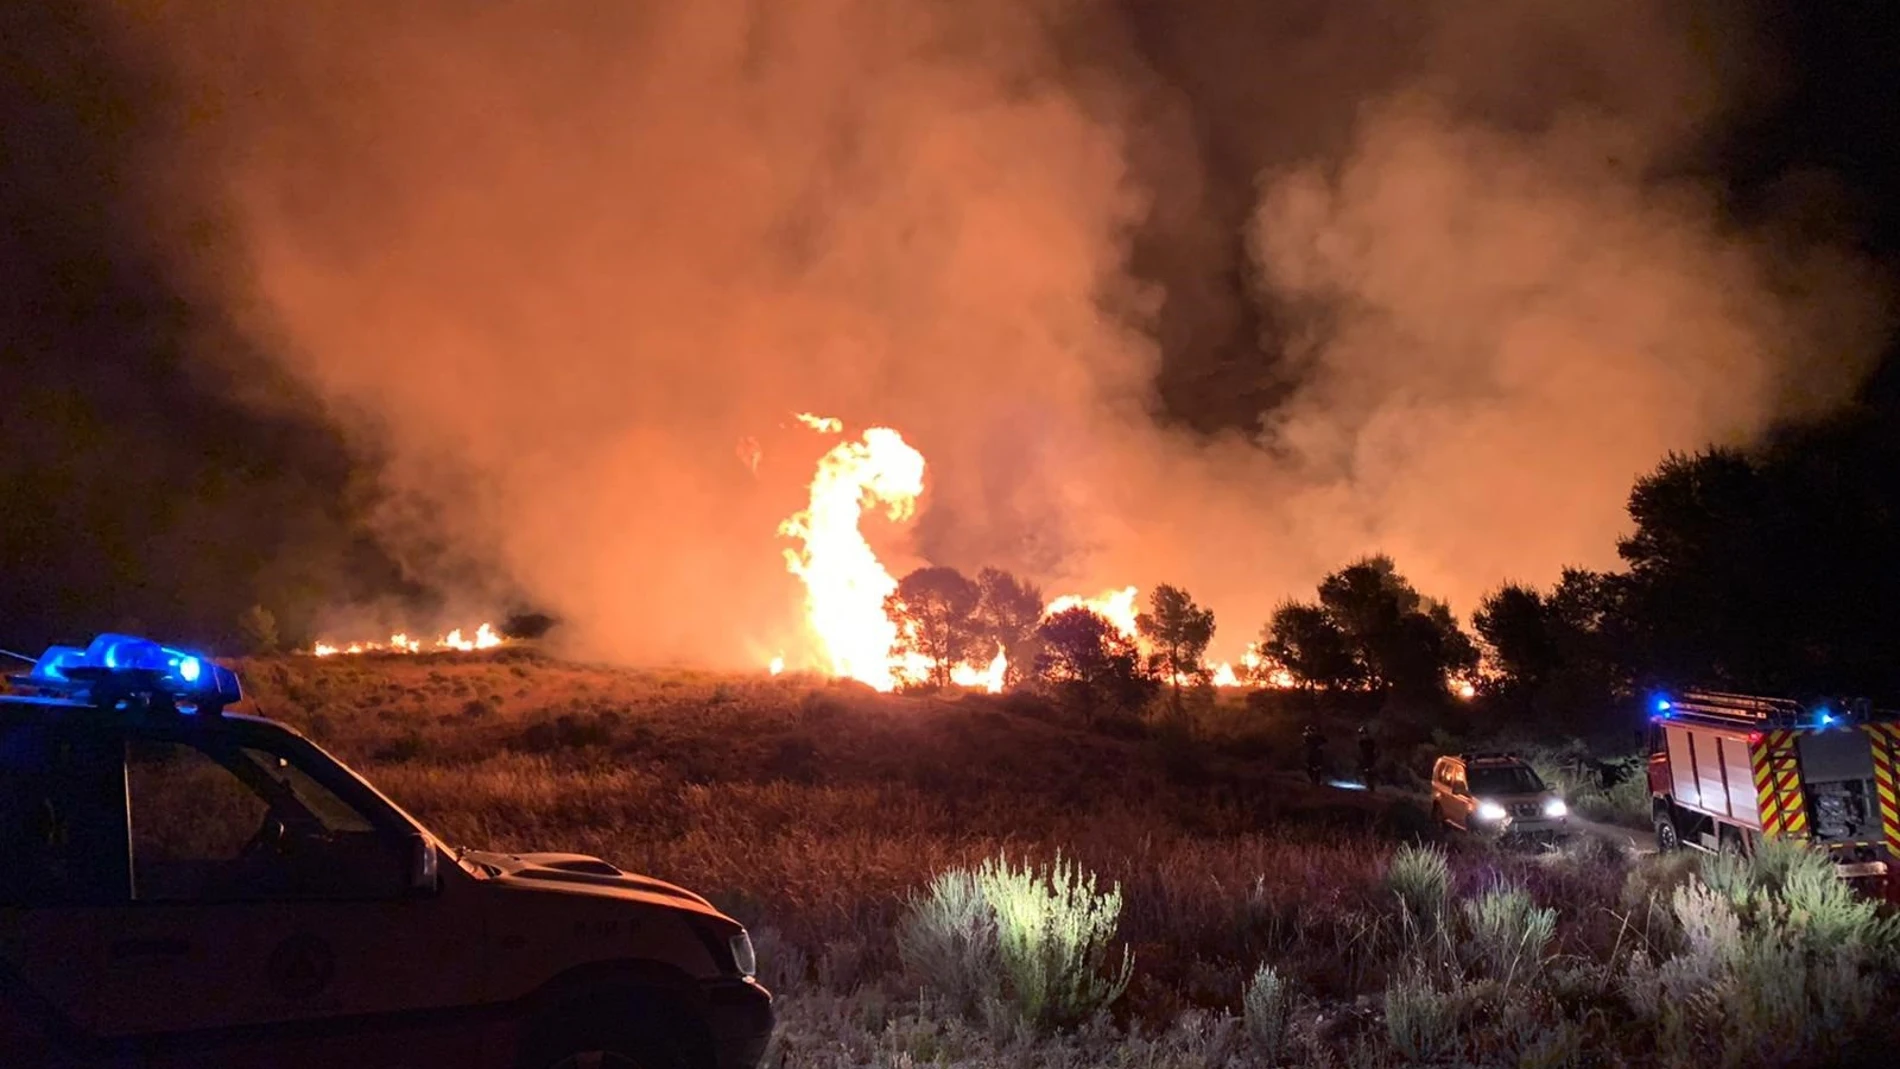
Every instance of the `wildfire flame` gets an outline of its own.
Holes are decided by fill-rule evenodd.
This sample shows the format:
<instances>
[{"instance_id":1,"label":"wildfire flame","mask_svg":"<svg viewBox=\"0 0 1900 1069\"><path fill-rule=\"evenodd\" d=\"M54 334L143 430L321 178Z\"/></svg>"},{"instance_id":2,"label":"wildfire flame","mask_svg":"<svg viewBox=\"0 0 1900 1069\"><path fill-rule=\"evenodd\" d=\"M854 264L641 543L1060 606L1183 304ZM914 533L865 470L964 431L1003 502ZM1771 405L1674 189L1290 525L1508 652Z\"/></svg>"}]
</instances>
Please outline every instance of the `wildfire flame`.
<instances>
[{"instance_id":1,"label":"wildfire flame","mask_svg":"<svg viewBox=\"0 0 1900 1069\"><path fill-rule=\"evenodd\" d=\"M820 655L835 676L857 679L883 692L895 689L899 680L891 653L898 630L884 610L884 601L898 586L863 537L859 524L867 507L881 506L891 521L909 519L923 490L924 458L893 429L876 427L865 430L860 440L842 442L824 455L810 487L809 507L780 524L779 535L800 540L802 548L785 550L786 567L805 584L807 620L820 648ZM826 434L842 431L838 420L801 414L800 421Z\"/></svg>"},{"instance_id":2,"label":"wildfire flame","mask_svg":"<svg viewBox=\"0 0 1900 1069\"><path fill-rule=\"evenodd\" d=\"M820 433L833 434L841 433L843 429L842 420L830 417L821 417L808 413L796 413L795 418L806 426Z\"/></svg>"},{"instance_id":3,"label":"wildfire flame","mask_svg":"<svg viewBox=\"0 0 1900 1069\"><path fill-rule=\"evenodd\" d=\"M1087 598L1077 595L1065 595L1050 602L1043 612L1045 618L1076 607L1086 608L1108 620L1125 637L1137 643L1141 642L1136 622L1138 589L1133 585L1124 588L1107 592L1094 598Z\"/></svg>"},{"instance_id":4,"label":"wildfire flame","mask_svg":"<svg viewBox=\"0 0 1900 1069\"><path fill-rule=\"evenodd\" d=\"M421 640L411 638L407 633L399 632L392 635L387 642L359 641L342 644L319 641L312 646L311 654L320 657L373 653L419 653L425 648ZM435 651L459 651L466 652L493 648L502 645L505 640L489 623L483 623L477 627L472 637L464 637L464 631L459 628L434 641L429 648Z\"/></svg>"},{"instance_id":5,"label":"wildfire flame","mask_svg":"<svg viewBox=\"0 0 1900 1069\"><path fill-rule=\"evenodd\" d=\"M929 678L931 664L920 655L893 652L900 630L885 611L885 600L898 586L864 538L859 525L866 509L881 507L892 522L909 519L923 490L924 458L893 429L873 427L858 440L841 442L821 458L809 489L809 506L780 524L779 535L799 540L801 547L784 551L788 569L806 585L806 620L818 646L816 659L836 676L858 680L881 691L892 691L902 682ZM1128 639L1147 650L1136 626L1138 587L1128 586L1092 597L1070 594L1053 599L1044 610L1044 618L1078 606L1103 616ZM1216 686L1294 686L1293 678L1281 667L1260 676L1261 655L1251 646L1241 660L1245 675L1226 662L1209 665ZM954 665L949 676L956 685L1000 692L1009 664L1000 647L989 663ZM841 420L798 412L797 421L822 434L843 432ZM768 668L774 676L785 670L784 654L773 658Z\"/></svg>"}]
</instances>

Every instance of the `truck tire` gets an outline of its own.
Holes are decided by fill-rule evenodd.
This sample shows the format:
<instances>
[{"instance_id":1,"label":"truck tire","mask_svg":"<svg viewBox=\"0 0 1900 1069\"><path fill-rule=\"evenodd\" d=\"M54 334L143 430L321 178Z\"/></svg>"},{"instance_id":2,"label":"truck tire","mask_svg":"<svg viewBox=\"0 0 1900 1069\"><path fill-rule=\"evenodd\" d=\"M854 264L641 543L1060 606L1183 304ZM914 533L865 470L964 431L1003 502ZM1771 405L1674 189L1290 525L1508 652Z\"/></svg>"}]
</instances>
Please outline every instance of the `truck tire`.
<instances>
[{"instance_id":1,"label":"truck tire","mask_svg":"<svg viewBox=\"0 0 1900 1069\"><path fill-rule=\"evenodd\" d=\"M1679 850L1682 846L1678 830L1674 824L1672 815L1665 811L1655 817L1655 829L1657 845L1659 853L1670 853Z\"/></svg>"}]
</instances>

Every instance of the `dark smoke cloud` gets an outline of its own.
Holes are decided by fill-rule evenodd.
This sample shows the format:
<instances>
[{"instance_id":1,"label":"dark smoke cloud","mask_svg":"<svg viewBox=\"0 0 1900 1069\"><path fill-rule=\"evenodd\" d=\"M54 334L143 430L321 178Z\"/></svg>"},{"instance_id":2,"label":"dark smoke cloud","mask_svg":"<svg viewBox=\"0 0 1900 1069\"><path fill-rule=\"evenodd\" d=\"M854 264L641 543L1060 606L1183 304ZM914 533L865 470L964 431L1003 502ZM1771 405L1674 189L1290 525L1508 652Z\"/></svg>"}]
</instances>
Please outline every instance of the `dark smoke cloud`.
<instances>
[{"instance_id":1,"label":"dark smoke cloud","mask_svg":"<svg viewBox=\"0 0 1900 1069\"><path fill-rule=\"evenodd\" d=\"M747 664L796 638L799 595L774 538L827 442L789 418L803 409L900 428L929 458L927 512L914 531L878 533L895 570L919 561L1015 566L1063 590L1182 581L1221 612L1234 647L1273 603L1352 555L1380 548L1462 606L1502 576L1546 579L1562 564L1608 560L1629 480L1667 449L1749 437L1783 415L1826 407L1851 387L1877 325L1850 261L1736 225L1683 161L1750 96L1748 27L1682 18L1671 4L1181 5L840 0L635 5L575 1L532 4L205 4L133 27L172 56L184 102L168 180L211 195L229 211L232 256L202 283L383 464L383 539L482 600L481 573L554 609L589 653Z\"/></svg>"}]
</instances>

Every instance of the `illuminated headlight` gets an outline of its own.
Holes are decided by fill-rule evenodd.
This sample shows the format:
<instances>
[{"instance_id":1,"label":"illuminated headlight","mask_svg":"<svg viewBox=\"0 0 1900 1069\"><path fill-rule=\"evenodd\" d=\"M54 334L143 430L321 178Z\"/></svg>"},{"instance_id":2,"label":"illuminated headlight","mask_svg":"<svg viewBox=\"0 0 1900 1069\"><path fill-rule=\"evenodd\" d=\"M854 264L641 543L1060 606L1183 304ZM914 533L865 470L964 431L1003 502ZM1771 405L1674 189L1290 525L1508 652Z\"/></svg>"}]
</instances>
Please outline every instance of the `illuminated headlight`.
<instances>
[{"instance_id":1,"label":"illuminated headlight","mask_svg":"<svg viewBox=\"0 0 1900 1069\"><path fill-rule=\"evenodd\" d=\"M1502 805L1488 801L1481 801L1477 807L1475 815L1480 820L1490 822L1500 822L1506 819L1508 814Z\"/></svg>"},{"instance_id":2,"label":"illuminated headlight","mask_svg":"<svg viewBox=\"0 0 1900 1069\"><path fill-rule=\"evenodd\" d=\"M1543 808L1543 812L1546 817L1555 819L1567 817L1567 804L1561 798L1551 798L1546 801Z\"/></svg>"},{"instance_id":3,"label":"illuminated headlight","mask_svg":"<svg viewBox=\"0 0 1900 1069\"><path fill-rule=\"evenodd\" d=\"M737 972L744 977L753 977L756 973L756 952L747 932L743 930L729 938L729 947Z\"/></svg>"}]
</instances>

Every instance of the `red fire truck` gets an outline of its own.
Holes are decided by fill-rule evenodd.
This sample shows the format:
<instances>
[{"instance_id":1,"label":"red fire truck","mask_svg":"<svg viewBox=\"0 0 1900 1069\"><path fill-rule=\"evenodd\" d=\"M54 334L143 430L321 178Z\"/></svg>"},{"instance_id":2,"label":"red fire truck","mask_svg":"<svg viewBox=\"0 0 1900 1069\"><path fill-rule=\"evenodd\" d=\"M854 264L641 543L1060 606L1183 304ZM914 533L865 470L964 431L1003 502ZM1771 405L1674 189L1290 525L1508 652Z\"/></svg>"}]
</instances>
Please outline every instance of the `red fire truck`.
<instances>
[{"instance_id":1,"label":"red fire truck","mask_svg":"<svg viewBox=\"0 0 1900 1069\"><path fill-rule=\"evenodd\" d=\"M1900 885L1900 804L1896 804L1896 767L1900 765L1900 713L1872 709L1866 701L1805 704L1786 699L1700 691L1655 698L1651 724L1648 774L1658 848L1667 851L1683 847L1748 853L1762 837L1798 839L1830 853L1844 879L1877 881L1890 896Z\"/></svg>"}]
</instances>

